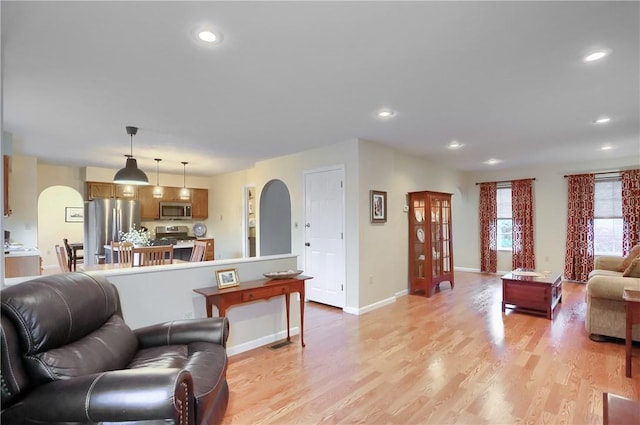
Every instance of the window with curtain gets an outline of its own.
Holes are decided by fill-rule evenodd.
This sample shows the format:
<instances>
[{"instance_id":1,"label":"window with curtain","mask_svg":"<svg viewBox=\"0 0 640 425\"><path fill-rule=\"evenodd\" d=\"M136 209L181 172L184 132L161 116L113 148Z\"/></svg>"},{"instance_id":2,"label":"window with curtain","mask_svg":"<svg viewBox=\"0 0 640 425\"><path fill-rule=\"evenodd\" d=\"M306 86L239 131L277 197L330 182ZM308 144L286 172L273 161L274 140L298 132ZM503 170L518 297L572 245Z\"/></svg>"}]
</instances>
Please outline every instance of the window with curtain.
<instances>
[{"instance_id":1,"label":"window with curtain","mask_svg":"<svg viewBox=\"0 0 640 425\"><path fill-rule=\"evenodd\" d=\"M596 179L594 189L594 255L612 255L619 256L623 255L623 228L622 205L622 183L620 178L608 178L604 179Z\"/></svg>"},{"instance_id":2,"label":"window with curtain","mask_svg":"<svg viewBox=\"0 0 640 425\"><path fill-rule=\"evenodd\" d=\"M498 187L496 193L497 219L497 249L500 251L512 251L512 192L510 184L509 186Z\"/></svg>"}]
</instances>

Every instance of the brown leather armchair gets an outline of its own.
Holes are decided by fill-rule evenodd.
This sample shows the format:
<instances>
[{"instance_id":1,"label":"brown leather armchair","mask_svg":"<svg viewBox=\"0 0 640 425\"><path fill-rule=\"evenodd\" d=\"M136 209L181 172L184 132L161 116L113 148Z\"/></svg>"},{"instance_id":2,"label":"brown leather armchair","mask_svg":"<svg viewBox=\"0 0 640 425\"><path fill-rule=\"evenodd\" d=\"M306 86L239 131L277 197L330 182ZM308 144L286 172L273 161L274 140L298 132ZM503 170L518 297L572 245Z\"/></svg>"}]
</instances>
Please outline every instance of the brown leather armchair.
<instances>
[{"instance_id":1,"label":"brown leather armchair","mask_svg":"<svg viewBox=\"0 0 640 425\"><path fill-rule=\"evenodd\" d=\"M123 321L117 288L103 278L82 273L67 273L45 276L1 290L1 421L3 425L62 423L86 424L120 422L131 424L217 424L221 422L228 403L229 393L226 377L227 359L225 347L229 328L227 318L182 320L131 330Z\"/></svg>"}]
</instances>

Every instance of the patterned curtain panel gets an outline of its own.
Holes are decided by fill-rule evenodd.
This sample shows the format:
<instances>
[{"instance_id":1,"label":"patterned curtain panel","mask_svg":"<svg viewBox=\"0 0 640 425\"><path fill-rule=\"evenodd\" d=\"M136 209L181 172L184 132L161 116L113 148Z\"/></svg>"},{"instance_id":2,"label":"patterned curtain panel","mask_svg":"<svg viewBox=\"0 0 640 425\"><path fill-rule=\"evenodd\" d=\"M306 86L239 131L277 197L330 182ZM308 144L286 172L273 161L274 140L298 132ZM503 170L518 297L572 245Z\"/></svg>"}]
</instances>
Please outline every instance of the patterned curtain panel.
<instances>
[{"instance_id":1,"label":"patterned curtain panel","mask_svg":"<svg viewBox=\"0 0 640 425\"><path fill-rule=\"evenodd\" d=\"M496 183L480 183L480 200L479 204L481 259L481 264L480 268L482 272L496 273L497 269L497 205L496 201L497 187Z\"/></svg>"},{"instance_id":2,"label":"patterned curtain panel","mask_svg":"<svg viewBox=\"0 0 640 425\"><path fill-rule=\"evenodd\" d=\"M565 262L565 269L564 273L565 279L584 282L588 280L588 275L593 268L594 262L594 204L595 176L590 174L568 176L568 207L567 230Z\"/></svg>"},{"instance_id":3,"label":"patterned curtain panel","mask_svg":"<svg viewBox=\"0 0 640 425\"><path fill-rule=\"evenodd\" d=\"M621 172L622 188L622 205L623 227L623 254L626 256L633 247L640 242L640 169L636 169Z\"/></svg>"},{"instance_id":4,"label":"patterned curtain panel","mask_svg":"<svg viewBox=\"0 0 640 425\"><path fill-rule=\"evenodd\" d=\"M535 269L534 236L533 211L534 211L533 188L533 179L511 181L512 196L512 270L519 268L526 268Z\"/></svg>"}]
</instances>

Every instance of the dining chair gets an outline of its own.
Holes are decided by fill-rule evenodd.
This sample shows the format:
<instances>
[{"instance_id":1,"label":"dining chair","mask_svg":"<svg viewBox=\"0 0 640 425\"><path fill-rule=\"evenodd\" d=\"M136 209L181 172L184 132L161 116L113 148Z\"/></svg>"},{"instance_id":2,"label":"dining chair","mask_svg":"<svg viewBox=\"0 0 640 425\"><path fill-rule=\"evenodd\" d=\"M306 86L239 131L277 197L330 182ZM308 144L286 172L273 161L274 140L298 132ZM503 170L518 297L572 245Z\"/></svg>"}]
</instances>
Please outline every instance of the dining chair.
<instances>
[{"instance_id":1,"label":"dining chair","mask_svg":"<svg viewBox=\"0 0 640 425\"><path fill-rule=\"evenodd\" d=\"M121 242L111 241L111 263L113 263L133 265L132 257L133 244L129 242Z\"/></svg>"},{"instance_id":2,"label":"dining chair","mask_svg":"<svg viewBox=\"0 0 640 425\"><path fill-rule=\"evenodd\" d=\"M134 259L134 266L145 266L169 264L173 263L173 256L174 252L173 245L162 245L160 246L156 246L134 247L132 251L132 255Z\"/></svg>"},{"instance_id":3,"label":"dining chair","mask_svg":"<svg viewBox=\"0 0 640 425\"><path fill-rule=\"evenodd\" d=\"M67 253L67 261L69 265L69 269L76 272L76 267L79 259L82 263L83 257L82 255L78 255L76 250L71 247L69 243L67 238L63 238L63 242Z\"/></svg>"},{"instance_id":4,"label":"dining chair","mask_svg":"<svg viewBox=\"0 0 640 425\"><path fill-rule=\"evenodd\" d=\"M208 242L202 241L194 241L194 244L189 262L199 262L204 261L206 253L207 243Z\"/></svg>"},{"instance_id":5,"label":"dining chair","mask_svg":"<svg viewBox=\"0 0 640 425\"><path fill-rule=\"evenodd\" d=\"M55 248L56 254L61 272L70 272L69 264L68 261L65 246L55 245Z\"/></svg>"}]
</instances>

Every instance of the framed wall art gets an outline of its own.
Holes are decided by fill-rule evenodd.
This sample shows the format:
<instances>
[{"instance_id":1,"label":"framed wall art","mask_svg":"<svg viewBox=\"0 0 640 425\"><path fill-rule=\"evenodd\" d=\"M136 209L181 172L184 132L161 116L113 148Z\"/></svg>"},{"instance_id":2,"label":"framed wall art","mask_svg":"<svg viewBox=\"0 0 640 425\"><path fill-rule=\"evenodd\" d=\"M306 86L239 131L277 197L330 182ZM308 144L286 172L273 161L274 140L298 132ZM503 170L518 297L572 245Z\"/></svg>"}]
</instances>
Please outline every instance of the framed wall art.
<instances>
[{"instance_id":1,"label":"framed wall art","mask_svg":"<svg viewBox=\"0 0 640 425\"><path fill-rule=\"evenodd\" d=\"M370 193L371 223L385 223L387 220L387 192L371 190Z\"/></svg>"},{"instance_id":2,"label":"framed wall art","mask_svg":"<svg viewBox=\"0 0 640 425\"><path fill-rule=\"evenodd\" d=\"M65 207L65 222L77 222L82 223L84 220L84 209L81 207Z\"/></svg>"}]
</instances>

